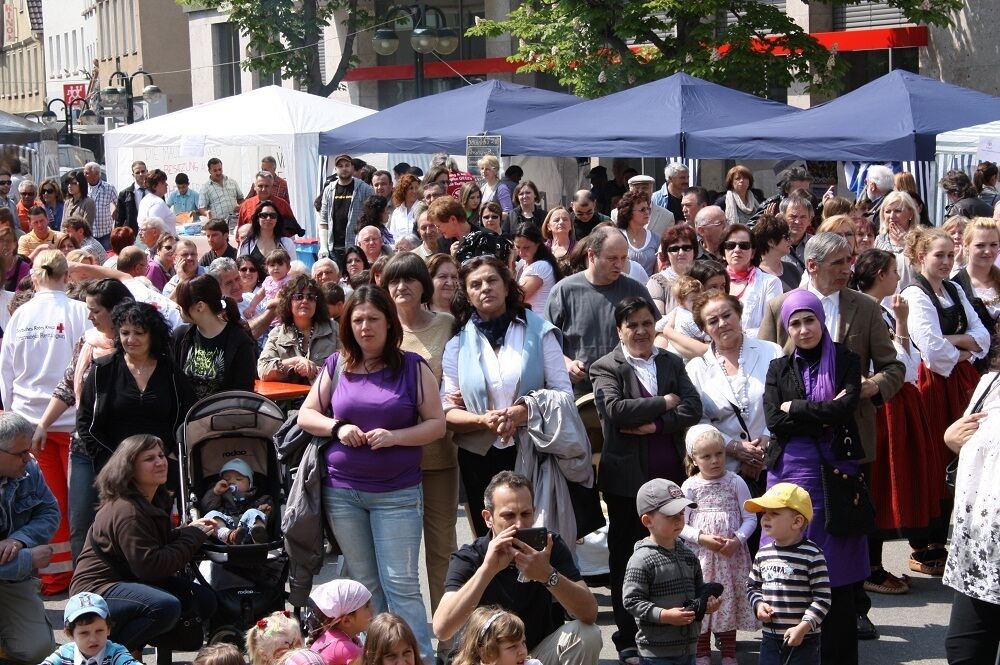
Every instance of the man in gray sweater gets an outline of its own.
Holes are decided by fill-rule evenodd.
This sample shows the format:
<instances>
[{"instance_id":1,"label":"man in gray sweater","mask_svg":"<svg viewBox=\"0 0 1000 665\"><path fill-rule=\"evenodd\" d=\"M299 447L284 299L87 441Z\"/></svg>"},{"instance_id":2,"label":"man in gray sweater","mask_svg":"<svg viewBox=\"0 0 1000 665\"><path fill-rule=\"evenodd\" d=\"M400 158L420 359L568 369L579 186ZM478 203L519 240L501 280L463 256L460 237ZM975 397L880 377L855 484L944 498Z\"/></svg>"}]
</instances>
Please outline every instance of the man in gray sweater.
<instances>
[{"instance_id":1,"label":"man in gray sweater","mask_svg":"<svg viewBox=\"0 0 1000 665\"><path fill-rule=\"evenodd\" d=\"M611 352L620 343L614 317L614 307L626 297L641 297L653 303L646 287L622 273L628 257L628 244L619 230L609 226L595 228L588 239L587 267L584 271L561 280L550 292L544 317L562 331L564 359L577 397L592 392L588 371L591 363Z\"/></svg>"}]
</instances>

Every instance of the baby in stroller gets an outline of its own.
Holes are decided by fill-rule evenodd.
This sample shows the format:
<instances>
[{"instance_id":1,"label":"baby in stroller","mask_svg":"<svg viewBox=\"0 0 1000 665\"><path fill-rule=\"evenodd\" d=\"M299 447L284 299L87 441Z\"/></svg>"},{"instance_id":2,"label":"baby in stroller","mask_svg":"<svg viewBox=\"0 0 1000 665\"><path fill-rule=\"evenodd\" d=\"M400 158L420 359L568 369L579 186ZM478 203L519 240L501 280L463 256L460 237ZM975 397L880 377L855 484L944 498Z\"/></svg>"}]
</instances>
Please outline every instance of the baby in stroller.
<instances>
[{"instance_id":1,"label":"baby in stroller","mask_svg":"<svg viewBox=\"0 0 1000 665\"><path fill-rule=\"evenodd\" d=\"M260 495L258 489L253 486L253 472L249 464L241 458L235 458L225 463L219 472L220 479L206 492L201 501L201 507L205 517L213 520L217 526L217 538L227 544L268 543L267 521L274 502L268 494Z\"/></svg>"}]
</instances>

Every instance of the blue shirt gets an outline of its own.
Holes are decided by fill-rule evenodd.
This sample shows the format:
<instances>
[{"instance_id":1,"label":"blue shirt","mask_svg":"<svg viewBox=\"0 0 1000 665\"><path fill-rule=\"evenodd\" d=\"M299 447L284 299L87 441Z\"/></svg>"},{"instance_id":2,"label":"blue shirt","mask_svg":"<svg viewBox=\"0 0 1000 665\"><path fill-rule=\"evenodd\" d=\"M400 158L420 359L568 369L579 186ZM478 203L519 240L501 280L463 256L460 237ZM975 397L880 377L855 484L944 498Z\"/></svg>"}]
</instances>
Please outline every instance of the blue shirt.
<instances>
[{"instance_id":1,"label":"blue shirt","mask_svg":"<svg viewBox=\"0 0 1000 665\"><path fill-rule=\"evenodd\" d=\"M172 209L175 214L196 211L198 208L198 192L189 186L187 194L182 195L180 192L175 190L168 195L165 202Z\"/></svg>"}]
</instances>

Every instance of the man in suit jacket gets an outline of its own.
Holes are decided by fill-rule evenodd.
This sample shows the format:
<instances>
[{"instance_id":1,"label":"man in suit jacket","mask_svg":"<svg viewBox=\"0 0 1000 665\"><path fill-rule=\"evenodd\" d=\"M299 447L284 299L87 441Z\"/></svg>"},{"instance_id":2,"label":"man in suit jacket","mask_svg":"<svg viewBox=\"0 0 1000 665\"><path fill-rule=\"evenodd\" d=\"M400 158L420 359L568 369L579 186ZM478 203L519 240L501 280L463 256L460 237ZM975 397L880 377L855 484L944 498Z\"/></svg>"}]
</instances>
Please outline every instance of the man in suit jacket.
<instances>
[{"instance_id":1,"label":"man in suit jacket","mask_svg":"<svg viewBox=\"0 0 1000 665\"><path fill-rule=\"evenodd\" d=\"M145 181L148 169L143 161L134 161L131 167L134 183L121 190L118 195L115 208L115 227L129 226L138 237L138 211L139 203L145 194Z\"/></svg>"},{"instance_id":2,"label":"man in suit jacket","mask_svg":"<svg viewBox=\"0 0 1000 665\"><path fill-rule=\"evenodd\" d=\"M625 571L636 542L647 536L647 531L636 512L635 497L642 484L666 470L649 469L649 446L673 443L678 459L684 460L683 431L701 419L702 405L698 392L685 372L683 363L678 356L650 346L653 335L653 326L660 313L643 297L627 297L616 305L614 312L622 342L609 353L596 360L589 369L603 434L603 442L598 479L609 512L608 545L612 608L617 630L611 637L622 660L636 656L636 621L621 603ZM647 386L646 393L653 396L644 398L637 366L641 369L651 387L650 364L655 372L655 391ZM659 431L652 434L640 433L640 426L656 425ZM676 482L684 478L667 478Z\"/></svg>"},{"instance_id":3,"label":"man in suit jacket","mask_svg":"<svg viewBox=\"0 0 1000 665\"><path fill-rule=\"evenodd\" d=\"M805 249L805 265L810 277L810 289L821 299L826 315L826 325L835 342L841 342L860 357L863 374L873 369L872 376L862 378L861 399L856 415L857 424L867 464L874 462L876 442L875 407L891 399L902 386L906 368L898 359L878 303L870 297L847 287L851 272L849 245L843 237L832 233L821 233L809 239ZM785 294L770 301L757 337L780 343L788 351L793 350L787 334L778 323ZM866 615L872 604L859 583L855 596L859 639L876 639L879 633Z\"/></svg>"}]
</instances>

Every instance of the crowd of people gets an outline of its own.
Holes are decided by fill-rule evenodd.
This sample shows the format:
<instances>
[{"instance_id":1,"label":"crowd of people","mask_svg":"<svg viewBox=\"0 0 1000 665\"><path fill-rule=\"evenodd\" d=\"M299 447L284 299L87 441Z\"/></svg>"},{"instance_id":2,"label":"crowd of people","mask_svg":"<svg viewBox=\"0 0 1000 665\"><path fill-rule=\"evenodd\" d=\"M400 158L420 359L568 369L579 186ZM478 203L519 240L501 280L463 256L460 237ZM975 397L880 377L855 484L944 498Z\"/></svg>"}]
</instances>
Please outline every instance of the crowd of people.
<instances>
[{"instance_id":1,"label":"crowd of people","mask_svg":"<svg viewBox=\"0 0 1000 665\"><path fill-rule=\"evenodd\" d=\"M18 203L8 197L12 176L0 169L0 330L0 661L128 663L147 645L168 646L181 625L216 611L212 589L184 574L205 543L261 543L281 511L242 458L223 465L193 518L178 511L177 431L194 402L227 390L253 391L257 380L304 384L294 423L313 442L296 478L320 513L280 527L310 534L308 547L290 547L293 606L310 608L302 623L282 611L259 619L245 636L251 663L521 665L529 656L547 665L596 664L602 647L597 603L575 559L576 542L606 521L615 648L623 665L710 662L713 638L725 665L736 664L736 631L761 631L760 663L858 663L860 639L876 639L870 595L917 593L908 574L884 567L882 543L903 536L910 544L909 571L940 578L956 591L944 650L950 664L995 662L1000 614L998 455L991 408L999 398L1000 235L996 164L982 163L972 178L955 170L940 180L950 204L943 228L932 227L911 175L872 165L859 200L814 195L808 171L788 168L768 199L743 165L729 169L723 193L691 185L685 165L671 162L660 190L651 176L596 166L566 206L548 201L521 169L484 156L479 181L442 153L425 173L404 163L387 172L342 154L315 204L320 251L311 267L298 260L293 237L303 234L273 157L263 158L248 198L215 157L207 163L211 178L196 192L182 173L169 196L167 174L135 161L132 184L117 193L93 163L59 181L20 179ZM310 572L330 532L350 577L312 587ZM56 649L41 599L69 591L64 627L71 642ZM207 646L196 663L244 662L236 650ZM475 540L459 548L455 520L462 495ZM198 219L209 250L178 231ZM423 548L431 608L425 607L417 569Z\"/></svg>"}]
</instances>

